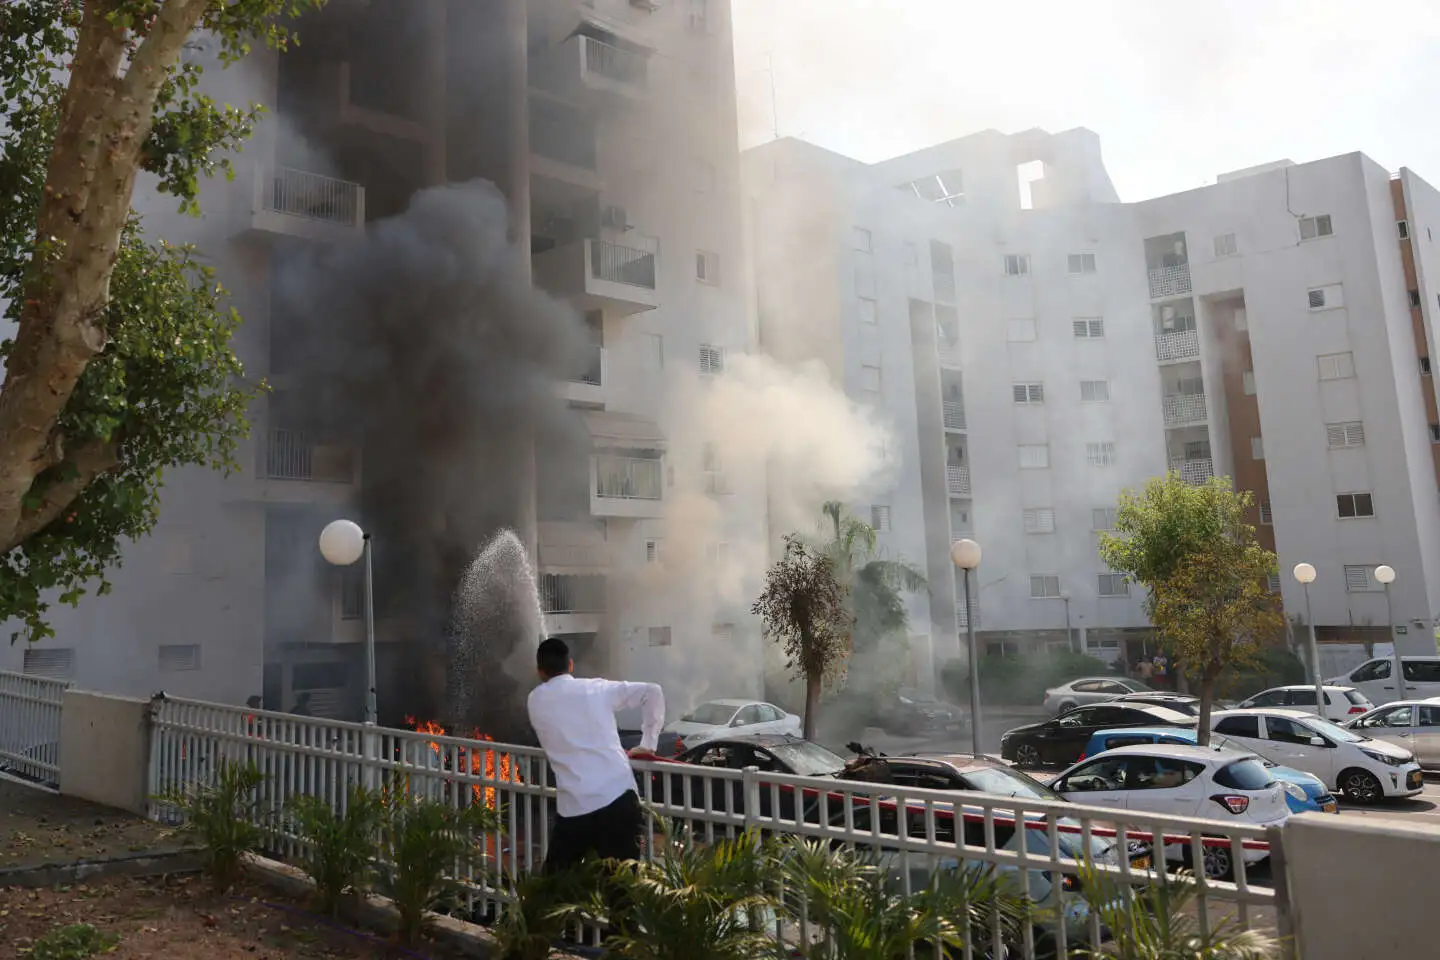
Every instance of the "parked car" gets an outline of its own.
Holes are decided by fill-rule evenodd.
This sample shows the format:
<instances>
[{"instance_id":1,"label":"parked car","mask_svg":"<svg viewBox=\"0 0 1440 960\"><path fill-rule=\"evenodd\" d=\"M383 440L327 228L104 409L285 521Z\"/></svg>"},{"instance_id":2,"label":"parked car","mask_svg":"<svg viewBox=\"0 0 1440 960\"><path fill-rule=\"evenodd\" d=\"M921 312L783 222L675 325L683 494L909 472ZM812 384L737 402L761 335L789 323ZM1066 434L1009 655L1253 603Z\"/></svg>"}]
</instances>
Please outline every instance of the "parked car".
<instances>
[{"instance_id":1,"label":"parked car","mask_svg":"<svg viewBox=\"0 0 1440 960\"><path fill-rule=\"evenodd\" d=\"M1199 716L1199 698L1190 695L1160 691L1143 691L1114 697L1104 702L1111 703L1140 704L1166 707L1193 716Z\"/></svg>"},{"instance_id":2,"label":"parked car","mask_svg":"<svg viewBox=\"0 0 1440 960\"><path fill-rule=\"evenodd\" d=\"M665 732L675 734L692 746L721 736L743 734L786 734L799 737L802 731L802 719L770 703L738 699L718 699L702 703L679 719L666 725Z\"/></svg>"},{"instance_id":3,"label":"parked car","mask_svg":"<svg viewBox=\"0 0 1440 960\"><path fill-rule=\"evenodd\" d=\"M932 695L916 689L901 687L896 692L876 698L877 725L887 733L902 735L917 735L958 731L962 726L962 716L958 709L941 701Z\"/></svg>"},{"instance_id":4,"label":"parked car","mask_svg":"<svg viewBox=\"0 0 1440 960\"><path fill-rule=\"evenodd\" d=\"M1349 729L1413 752L1418 763L1425 769L1440 769L1440 698L1429 700L1410 700L1394 702L1379 707L1342 725Z\"/></svg>"},{"instance_id":5,"label":"parked car","mask_svg":"<svg viewBox=\"0 0 1440 960\"><path fill-rule=\"evenodd\" d=\"M1312 774L1356 803L1373 803L1383 799L1415 796L1424 789L1421 768L1411 751L1339 726L1302 710L1270 708L1223 711L1212 716L1212 729L1270 761Z\"/></svg>"},{"instance_id":6,"label":"parked car","mask_svg":"<svg viewBox=\"0 0 1440 960\"><path fill-rule=\"evenodd\" d=\"M1080 678L1046 690L1043 702L1045 708L1058 715L1081 705L1105 701L1124 694L1142 692L1156 692L1143 682L1123 677L1108 676Z\"/></svg>"},{"instance_id":7,"label":"parked car","mask_svg":"<svg viewBox=\"0 0 1440 960\"><path fill-rule=\"evenodd\" d=\"M1369 660L1354 668L1347 674L1326 680L1327 684L1346 685L1356 688L1374 704L1384 704L1400 699L1400 693L1395 682L1393 658L1377 658ZM1404 694L1407 699L1417 700L1440 696L1440 656L1402 656L1402 672L1405 689Z\"/></svg>"},{"instance_id":8,"label":"parked car","mask_svg":"<svg viewBox=\"0 0 1440 960\"><path fill-rule=\"evenodd\" d=\"M677 733L662 731L658 739L656 755L660 757L676 757L688 747ZM628 751L639 746L643 735L642 731L621 729L619 733L622 747Z\"/></svg>"},{"instance_id":9,"label":"parked car","mask_svg":"<svg viewBox=\"0 0 1440 960\"><path fill-rule=\"evenodd\" d=\"M744 788L740 778L718 779L687 773L685 766L739 771L754 765L761 771L813 777L838 777L845 769L848 761L819 744L786 734L744 734L717 738L686 749L676 759L673 767L667 766L650 774L650 797L675 803L686 803L686 778L690 781L690 804L704 805L708 783L709 809L727 811L745 810ZM759 791L761 817L775 815L788 819L796 818L796 791L786 785L774 790L766 788ZM817 797L807 796L800 811L803 817L811 817L819 803Z\"/></svg>"},{"instance_id":10,"label":"parked car","mask_svg":"<svg viewBox=\"0 0 1440 960\"><path fill-rule=\"evenodd\" d=\"M942 754L915 754L900 756L872 755L887 768L885 782L907 787L971 792L1004 797L1058 801L1064 799L1043 783L993 758Z\"/></svg>"},{"instance_id":11,"label":"parked car","mask_svg":"<svg viewBox=\"0 0 1440 960\"><path fill-rule=\"evenodd\" d=\"M1338 813L1337 802L1324 782L1314 775L1295 769L1278 765L1262 758L1273 777L1281 783L1286 792L1287 803L1292 813L1311 812ZM1099 731L1093 735L1080 759L1084 760L1111 749L1127 746L1152 744L1198 745L1198 731L1193 728L1133 728ZM1243 745L1212 731L1209 746L1216 748L1247 750Z\"/></svg>"},{"instance_id":12,"label":"parked car","mask_svg":"<svg viewBox=\"0 0 1440 960\"><path fill-rule=\"evenodd\" d=\"M1093 734L1098 730L1124 727L1195 726L1196 718L1165 707L1101 703L1080 707L1052 719L1015 728L1005 733L1001 742L1002 759L1012 760L1023 769L1047 765L1068 765L1074 763Z\"/></svg>"},{"instance_id":13,"label":"parked car","mask_svg":"<svg viewBox=\"0 0 1440 960\"><path fill-rule=\"evenodd\" d=\"M1212 819L1238 820L1261 826L1282 825L1290 815L1284 789L1253 752L1186 745L1147 744L1122 747L1104 752L1069 769L1056 779L1054 789L1069 800L1088 805ZM1232 875L1234 850L1226 844L1204 845L1201 865L1207 879L1226 879ZM1193 851L1184 843L1165 843L1164 858L1192 865ZM1246 850L1240 853L1245 863L1256 863L1270 856L1266 849Z\"/></svg>"},{"instance_id":14,"label":"parked car","mask_svg":"<svg viewBox=\"0 0 1440 960\"><path fill-rule=\"evenodd\" d=\"M1317 714L1315 689L1313 685L1291 685L1272 688L1261 692L1237 704L1237 709L1264 708L1289 708ZM1342 721L1365 713L1373 708L1373 704L1358 689L1342 686L1324 686L1326 703L1324 717L1332 721Z\"/></svg>"}]
</instances>

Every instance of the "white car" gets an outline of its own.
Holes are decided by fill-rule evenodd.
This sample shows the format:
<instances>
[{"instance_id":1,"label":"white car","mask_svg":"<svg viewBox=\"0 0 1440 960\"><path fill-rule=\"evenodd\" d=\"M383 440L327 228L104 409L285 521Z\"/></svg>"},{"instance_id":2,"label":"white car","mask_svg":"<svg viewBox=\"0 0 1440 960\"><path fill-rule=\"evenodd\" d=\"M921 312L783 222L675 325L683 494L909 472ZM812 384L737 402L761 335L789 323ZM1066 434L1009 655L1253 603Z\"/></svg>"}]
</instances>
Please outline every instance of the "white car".
<instances>
[{"instance_id":1,"label":"white car","mask_svg":"<svg viewBox=\"0 0 1440 960\"><path fill-rule=\"evenodd\" d=\"M1400 699L1401 695L1394 680L1394 658L1375 658L1358 665L1346 675L1326 680L1326 684L1337 684L1353 686L1375 704L1384 704ZM1402 656L1405 699L1417 700L1440 696L1440 656Z\"/></svg>"},{"instance_id":2,"label":"white car","mask_svg":"<svg viewBox=\"0 0 1440 960\"><path fill-rule=\"evenodd\" d=\"M701 703L678 720L666 725L665 731L678 735L687 747L721 736L744 734L788 734L799 737L803 731L801 717L787 713L771 703L739 699L718 699Z\"/></svg>"},{"instance_id":3,"label":"white car","mask_svg":"<svg viewBox=\"0 0 1440 960\"><path fill-rule=\"evenodd\" d=\"M1410 750L1365 735L1360 731L1346 729L1304 711L1285 709L1247 709L1213 713L1211 726L1217 732L1274 763L1307 772L1321 779L1330 789L1343 791L1349 800L1371 804L1382 799L1416 796L1424 789L1421 768Z\"/></svg>"},{"instance_id":4,"label":"white car","mask_svg":"<svg viewBox=\"0 0 1440 960\"><path fill-rule=\"evenodd\" d=\"M1068 800L1087 805L1211 819L1236 819L1261 826L1282 825L1290 815L1284 785L1276 781L1257 755L1245 751L1183 745L1147 744L1111 749L1069 768L1051 786ZM1206 845L1203 854L1203 870L1208 879L1225 879L1233 873L1233 850L1227 845ZM1174 843L1165 845L1166 860L1187 862L1192 855L1186 844ZM1268 856L1267 850L1242 850L1245 863L1259 862Z\"/></svg>"},{"instance_id":5,"label":"white car","mask_svg":"<svg viewBox=\"0 0 1440 960\"><path fill-rule=\"evenodd\" d=\"M1318 714L1314 684L1299 684L1272 688L1261 692L1237 704L1237 709L1262 708L1284 708ZM1368 712L1374 705L1363 693L1351 687L1327 685L1324 689L1326 704L1324 715L1329 720L1340 722Z\"/></svg>"},{"instance_id":6,"label":"white car","mask_svg":"<svg viewBox=\"0 0 1440 960\"><path fill-rule=\"evenodd\" d=\"M1430 699L1397 701L1385 704L1343 725L1349 729L1413 752L1423 769L1440 769L1440 697Z\"/></svg>"}]
</instances>

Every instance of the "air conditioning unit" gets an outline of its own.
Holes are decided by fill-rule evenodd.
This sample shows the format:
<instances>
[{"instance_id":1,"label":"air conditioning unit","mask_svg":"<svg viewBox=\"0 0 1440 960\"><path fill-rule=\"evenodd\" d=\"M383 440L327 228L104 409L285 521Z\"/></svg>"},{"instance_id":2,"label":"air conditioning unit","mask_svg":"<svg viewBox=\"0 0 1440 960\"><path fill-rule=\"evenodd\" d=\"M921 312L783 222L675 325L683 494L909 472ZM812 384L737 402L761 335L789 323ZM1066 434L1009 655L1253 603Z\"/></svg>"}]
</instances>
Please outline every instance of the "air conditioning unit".
<instances>
[{"instance_id":1,"label":"air conditioning unit","mask_svg":"<svg viewBox=\"0 0 1440 960\"><path fill-rule=\"evenodd\" d=\"M603 228L625 231L632 229L632 225L628 221L628 217L625 208L613 205L604 207L601 212L601 224Z\"/></svg>"}]
</instances>

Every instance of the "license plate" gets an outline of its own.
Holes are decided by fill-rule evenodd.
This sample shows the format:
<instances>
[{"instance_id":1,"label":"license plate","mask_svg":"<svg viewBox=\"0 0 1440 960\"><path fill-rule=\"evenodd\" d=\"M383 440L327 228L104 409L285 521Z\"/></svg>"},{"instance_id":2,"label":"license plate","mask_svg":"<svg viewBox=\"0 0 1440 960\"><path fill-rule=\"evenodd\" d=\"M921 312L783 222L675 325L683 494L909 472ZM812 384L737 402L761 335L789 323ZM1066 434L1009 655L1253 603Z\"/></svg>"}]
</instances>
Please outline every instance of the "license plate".
<instances>
[{"instance_id":1,"label":"license plate","mask_svg":"<svg viewBox=\"0 0 1440 960\"><path fill-rule=\"evenodd\" d=\"M1132 859L1131 865L1132 869L1147 870L1151 867L1151 858L1147 856Z\"/></svg>"},{"instance_id":2,"label":"license plate","mask_svg":"<svg viewBox=\"0 0 1440 960\"><path fill-rule=\"evenodd\" d=\"M1423 787L1423 776L1421 771L1416 770L1410 772L1407 776L1407 786L1411 788Z\"/></svg>"},{"instance_id":3,"label":"license plate","mask_svg":"<svg viewBox=\"0 0 1440 960\"><path fill-rule=\"evenodd\" d=\"M1328 802L1322 805L1322 810L1327 813L1334 813L1338 812L1338 805L1334 802Z\"/></svg>"}]
</instances>

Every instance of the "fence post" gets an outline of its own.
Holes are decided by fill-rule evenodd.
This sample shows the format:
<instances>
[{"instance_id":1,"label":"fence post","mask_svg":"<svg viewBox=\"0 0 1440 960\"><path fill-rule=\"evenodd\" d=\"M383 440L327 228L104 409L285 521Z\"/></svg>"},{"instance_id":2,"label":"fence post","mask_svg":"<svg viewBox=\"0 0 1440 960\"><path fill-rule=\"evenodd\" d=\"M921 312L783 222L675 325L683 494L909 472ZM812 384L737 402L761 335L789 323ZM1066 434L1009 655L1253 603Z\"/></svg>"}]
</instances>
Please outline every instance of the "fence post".
<instances>
[{"instance_id":1,"label":"fence post","mask_svg":"<svg viewBox=\"0 0 1440 960\"><path fill-rule=\"evenodd\" d=\"M1271 871L1276 913L1277 930L1281 943L1281 956L1287 960L1298 960L1299 956L1296 939L1297 929L1289 886L1283 834L1283 827L1271 826L1266 829L1266 838L1269 845Z\"/></svg>"},{"instance_id":2,"label":"fence post","mask_svg":"<svg viewBox=\"0 0 1440 960\"><path fill-rule=\"evenodd\" d=\"M375 723L367 722L362 733L361 753L362 757L361 765L362 785L368 791L375 791L379 783L378 754L378 731Z\"/></svg>"},{"instance_id":3,"label":"fence post","mask_svg":"<svg viewBox=\"0 0 1440 960\"><path fill-rule=\"evenodd\" d=\"M742 787L744 828L747 832L757 825L760 805L760 784L758 778L759 770L757 766L751 765L742 769Z\"/></svg>"}]
</instances>

